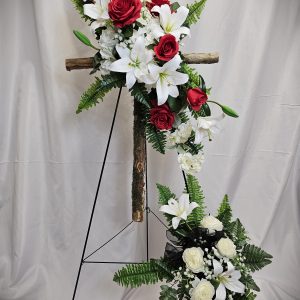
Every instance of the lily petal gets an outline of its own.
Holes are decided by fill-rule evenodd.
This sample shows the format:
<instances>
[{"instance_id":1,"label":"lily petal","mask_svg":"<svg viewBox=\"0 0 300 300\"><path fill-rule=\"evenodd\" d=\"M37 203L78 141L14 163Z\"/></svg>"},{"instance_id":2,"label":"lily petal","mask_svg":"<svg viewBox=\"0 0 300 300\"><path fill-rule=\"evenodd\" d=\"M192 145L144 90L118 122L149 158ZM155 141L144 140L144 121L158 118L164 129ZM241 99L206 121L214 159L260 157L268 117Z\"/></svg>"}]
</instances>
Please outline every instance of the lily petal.
<instances>
[{"instance_id":1,"label":"lily petal","mask_svg":"<svg viewBox=\"0 0 300 300\"><path fill-rule=\"evenodd\" d=\"M224 283L225 287L229 290L237 293L243 294L245 291L245 285L242 283L240 281L229 278L227 282Z\"/></svg>"},{"instance_id":2,"label":"lily petal","mask_svg":"<svg viewBox=\"0 0 300 300\"><path fill-rule=\"evenodd\" d=\"M157 82L156 86L157 94L158 105L160 105L164 104L167 100L168 99L169 91L168 86L166 81L164 80L159 79Z\"/></svg>"},{"instance_id":3,"label":"lily petal","mask_svg":"<svg viewBox=\"0 0 300 300\"><path fill-rule=\"evenodd\" d=\"M172 219L172 225L174 229L177 229L181 219L179 217L175 217L173 218Z\"/></svg>"},{"instance_id":4,"label":"lily petal","mask_svg":"<svg viewBox=\"0 0 300 300\"><path fill-rule=\"evenodd\" d=\"M129 71L131 72L127 72L126 75L126 85L128 89L131 89L136 82L136 78L134 72L135 71Z\"/></svg>"},{"instance_id":5,"label":"lily petal","mask_svg":"<svg viewBox=\"0 0 300 300\"><path fill-rule=\"evenodd\" d=\"M169 71L170 80L171 84L176 85L181 85L185 83L189 80L189 76L186 74L175 71Z\"/></svg>"},{"instance_id":6,"label":"lily petal","mask_svg":"<svg viewBox=\"0 0 300 300\"><path fill-rule=\"evenodd\" d=\"M176 215L176 211L173 211L175 210L171 207L167 205L163 205L159 210L159 211L172 215Z\"/></svg>"},{"instance_id":7,"label":"lily petal","mask_svg":"<svg viewBox=\"0 0 300 300\"><path fill-rule=\"evenodd\" d=\"M188 212L188 215L196 208L200 206L195 202L191 202L193 203L190 203L189 208L187 214Z\"/></svg>"},{"instance_id":8,"label":"lily petal","mask_svg":"<svg viewBox=\"0 0 300 300\"><path fill-rule=\"evenodd\" d=\"M188 15L189 11L189 9L183 6L180 6L175 13L172 14L172 21L176 24L177 28L181 27L181 26L185 21Z\"/></svg>"},{"instance_id":9,"label":"lily petal","mask_svg":"<svg viewBox=\"0 0 300 300\"><path fill-rule=\"evenodd\" d=\"M180 64L182 61L182 60L178 54L176 56L166 63L164 65L164 69L170 71L175 71L179 68Z\"/></svg>"},{"instance_id":10,"label":"lily petal","mask_svg":"<svg viewBox=\"0 0 300 300\"><path fill-rule=\"evenodd\" d=\"M97 20L100 16L99 9L99 7L94 4L85 4L84 6L83 4L84 14L85 15L86 15L93 19Z\"/></svg>"},{"instance_id":11,"label":"lily petal","mask_svg":"<svg viewBox=\"0 0 300 300\"><path fill-rule=\"evenodd\" d=\"M176 85L171 85L167 88L169 88L169 95L170 95L175 98L177 98L179 95L179 91Z\"/></svg>"},{"instance_id":12,"label":"lily petal","mask_svg":"<svg viewBox=\"0 0 300 300\"><path fill-rule=\"evenodd\" d=\"M130 50L127 48L122 47L118 45L116 45L116 50L121 58L129 58L130 54Z\"/></svg>"},{"instance_id":13,"label":"lily petal","mask_svg":"<svg viewBox=\"0 0 300 300\"><path fill-rule=\"evenodd\" d=\"M125 73L129 72L134 69L129 65L131 61L129 58L122 58L116 61L111 64L109 69L112 71L117 72Z\"/></svg>"},{"instance_id":14,"label":"lily petal","mask_svg":"<svg viewBox=\"0 0 300 300\"><path fill-rule=\"evenodd\" d=\"M218 261L214 259L213 261L214 275L218 276L219 275L223 272L223 268L219 261Z\"/></svg>"},{"instance_id":15,"label":"lily petal","mask_svg":"<svg viewBox=\"0 0 300 300\"><path fill-rule=\"evenodd\" d=\"M216 291L216 295L215 300L225 300L226 298L226 290L224 285L220 283Z\"/></svg>"},{"instance_id":16,"label":"lily petal","mask_svg":"<svg viewBox=\"0 0 300 300\"><path fill-rule=\"evenodd\" d=\"M186 211L189 209L189 194L185 193L181 195L179 199L179 203L180 207L184 207Z\"/></svg>"}]
</instances>

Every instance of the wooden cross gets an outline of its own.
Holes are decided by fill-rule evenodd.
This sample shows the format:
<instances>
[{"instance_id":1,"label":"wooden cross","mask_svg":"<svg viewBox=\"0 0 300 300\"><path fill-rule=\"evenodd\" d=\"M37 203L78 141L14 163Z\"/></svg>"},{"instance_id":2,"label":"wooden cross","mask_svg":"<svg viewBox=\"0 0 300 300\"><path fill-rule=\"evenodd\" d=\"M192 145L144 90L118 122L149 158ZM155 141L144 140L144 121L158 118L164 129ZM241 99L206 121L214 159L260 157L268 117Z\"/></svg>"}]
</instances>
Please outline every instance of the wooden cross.
<instances>
[{"instance_id":1,"label":"wooden cross","mask_svg":"<svg viewBox=\"0 0 300 300\"><path fill-rule=\"evenodd\" d=\"M137 101L134 101L134 114L133 137L133 158L132 193L132 220L136 222L142 222L145 208L145 190L146 156L146 145L145 128L142 115L143 108L143 104ZM219 59L219 54L215 52L213 53L195 53L183 54L183 62L190 64L209 64L218 63ZM92 56L87 58L82 58L66 59L65 65L68 71L93 68L93 60Z\"/></svg>"}]
</instances>

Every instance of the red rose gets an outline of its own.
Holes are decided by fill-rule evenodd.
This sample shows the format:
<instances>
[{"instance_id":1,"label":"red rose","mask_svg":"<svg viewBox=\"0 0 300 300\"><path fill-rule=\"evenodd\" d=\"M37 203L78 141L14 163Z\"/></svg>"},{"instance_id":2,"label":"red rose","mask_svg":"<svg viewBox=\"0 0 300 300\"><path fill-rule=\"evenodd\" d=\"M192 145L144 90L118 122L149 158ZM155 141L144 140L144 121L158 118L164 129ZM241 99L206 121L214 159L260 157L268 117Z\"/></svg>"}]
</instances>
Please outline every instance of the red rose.
<instances>
[{"instance_id":1,"label":"red rose","mask_svg":"<svg viewBox=\"0 0 300 300\"><path fill-rule=\"evenodd\" d=\"M150 123L154 125L158 130L170 130L175 120L175 116L173 112L172 112L167 104L164 104L160 106L156 106L150 109Z\"/></svg>"},{"instance_id":2,"label":"red rose","mask_svg":"<svg viewBox=\"0 0 300 300\"><path fill-rule=\"evenodd\" d=\"M206 103L208 98L206 93L199 88L192 88L187 91L187 100L191 107L194 111L199 111L202 105Z\"/></svg>"},{"instance_id":3,"label":"red rose","mask_svg":"<svg viewBox=\"0 0 300 300\"><path fill-rule=\"evenodd\" d=\"M170 5L170 1L168 0L153 0L151 1L147 1L146 4L147 7L150 12L151 12L152 8L155 6L161 6L165 4ZM157 13L153 13L154 15L158 15Z\"/></svg>"},{"instance_id":4,"label":"red rose","mask_svg":"<svg viewBox=\"0 0 300 300\"><path fill-rule=\"evenodd\" d=\"M157 58L163 61L168 61L172 59L178 52L179 48L179 45L174 36L170 34L166 34L160 38L159 44L154 47L154 51L156 55Z\"/></svg>"},{"instance_id":5,"label":"red rose","mask_svg":"<svg viewBox=\"0 0 300 300\"><path fill-rule=\"evenodd\" d=\"M120 28L124 27L133 23L140 17L141 13L142 4L140 0L110 0L110 1L108 5L108 12L111 19L112 19L115 26Z\"/></svg>"}]
</instances>

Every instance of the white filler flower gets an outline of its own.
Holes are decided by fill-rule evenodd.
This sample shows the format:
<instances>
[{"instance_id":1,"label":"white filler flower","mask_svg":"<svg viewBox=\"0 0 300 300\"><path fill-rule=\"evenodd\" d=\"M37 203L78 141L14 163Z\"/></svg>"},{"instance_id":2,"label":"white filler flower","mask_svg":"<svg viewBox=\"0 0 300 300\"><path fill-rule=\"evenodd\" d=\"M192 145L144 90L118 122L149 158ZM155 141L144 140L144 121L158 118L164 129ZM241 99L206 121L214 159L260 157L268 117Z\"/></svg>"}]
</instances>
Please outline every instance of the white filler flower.
<instances>
[{"instance_id":1,"label":"white filler flower","mask_svg":"<svg viewBox=\"0 0 300 300\"><path fill-rule=\"evenodd\" d=\"M194 209L199 206L196 202L192 202L190 203L188 194L183 194L179 199L178 201L174 199L170 199L168 202L168 205L163 205L159 210L163 212L172 215L176 216L172 218L172 225L174 229L178 229L177 228L181 220L187 220L188 215L190 215L193 210Z\"/></svg>"},{"instance_id":2,"label":"white filler flower","mask_svg":"<svg viewBox=\"0 0 300 300\"><path fill-rule=\"evenodd\" d=\"M205 265L203 257L204 252L203 251L201 248L191 247L193 248L188 248L184 250L182 257L186 265L186 267L194 273L199 273L204 271L204 265Z\"/></svg>"},{"instance_id":3,"label":"white filler flower","mask_svg":"<svg viewBox=\"0 0 300 300\"><path fill-rule=\"evenodd\" d=\"M109 20L108 7L108 0L94 0L95 4L84 4L83 9L84 7L84 14L95 20L91 25L92 30L95 31L96 29L100 27L104 27L106 25L106 21Z\"/></svg>"},{"instance_id":4,"label":"white filler flower","mask_svg":"<svg viewBox=\"0 0 300 300\"><path fill-rule=\"evenodd\" d=\"M121 58L111 64L110 69L111 71L118 72L126 73L126 84L128 89L132 88L135 83L137 79L141 78L148 73L148 68L147 64L152 60L153 56L153 52L147 49L146 50L144 39L143 37L138 37L131 51L127 48L124 48L117 45L116 49Z\"/></svg>"},{"instance_id":5,"label":"white filler flower","mask_svg":"<svg viewBox=\"0 0 300 300\"><path fill-rule=\"evenodd\" d=\"M225 257L230 258L234 258L236 255L236 247L231 239L227 238L221 238L216 245L216 247L220 254Z\"/></svg>"},{"instance_id":6,"label":"white filler flower","mask_svg":"<svg viewBox=\"0 0 300 300\"><path fill-rule=\"evenodd\" d=\"M200 281L197 277L192 283L193 287L194 288L190 290L191 300L211 300L213 297L215 293L215 291L214 286L207 280L203 279Z\"/></svg>"},{"instance_id":7,"label":"white filler flower","mask_svg":"<svg viewBox=\"0 0 300 300\"><path fill-rule=\"evenodd\" d=\"M183 33L185 35L190 35L190 29L186 27L182 26L186 19L189 13L189 9L183 6L179 7L176 12L172 12L169 5L165 4L161 6L154 6L151 11L159 13L159 18L160 26L158 25L153 27L153 33L156 38L158 38L166 34L172 34L178 41Z\"/></svg>"},{"instance_id":8,"label":"white filler flower","mask_svg":"<svg viewBox=\"0 0 300 300\"><path fill-rule=\"evenodd\" d=\"M179 55L176 55L175 57L166 63L161 67L150 63L149 68L150 74L149 81L144 83L152 84L156 83L158 105L164 104L167 100L169 95L175 98L178 97L179 93L177 85L181 85L187 82L189 78L187 74L182 73L175 71L179 68L182 61Z\"/></svg>"},{"instance_id":9,"label":"white filler flower","mask_svg":"<svg viewBox=\"0 0 300 300\"><path fill-rule=\"evenodd\" d=\"M205 215L201 221L201 227L208 229L209 233L211 234L215 232L216 231L221 231L223 230L223 226L222 222L221 222L216 218L210 215L206 216Z\"/></svg>"},{"instance_id":10,"label":"white filler flower","mask_svg":"<svg viewBox=\"0 0 300 300\"><path fill-rule=\"evenodd\" d=\"M196 124L194 129L195 131L195 139L194 143L196 144L200 144L204 138L208 137L210 141L212 135L217 133L220 129L218 125L221 120L224 119L225 115L224 113L217 117L200 117L196 120Z\"/></svg>"},{"instance_id":11,"label":"white filler flower","mask_svg":"<svg viewBox=\"0 0 300 300\"><path fill-rule=\"evenodd\" d=\"M219 261L213 259L214 275L215 279L219 282L219 285L216 291L216 296L215 300L225 300L226 298L226 289L227 289L233 292L243 294L245 291L245 285L241 282L238 280L242 277L240 271L235 270L234 266L229 262L227 264L227 271L224 272L223 268Z\"/></svg>"},{"instance_id":12,"label":"white filler flower","mask_svg":"<svg viewBox=\"0 0 300 300\"><path fill-rule=\"evenodd\" d=\"M189 174L194 175L198 173L201 169L204 161L204 155L201 153L195 154L197 155L193 155L190 153L180 153L178 156L178 161L182 170Z\"/></svg>"}]
</instances>

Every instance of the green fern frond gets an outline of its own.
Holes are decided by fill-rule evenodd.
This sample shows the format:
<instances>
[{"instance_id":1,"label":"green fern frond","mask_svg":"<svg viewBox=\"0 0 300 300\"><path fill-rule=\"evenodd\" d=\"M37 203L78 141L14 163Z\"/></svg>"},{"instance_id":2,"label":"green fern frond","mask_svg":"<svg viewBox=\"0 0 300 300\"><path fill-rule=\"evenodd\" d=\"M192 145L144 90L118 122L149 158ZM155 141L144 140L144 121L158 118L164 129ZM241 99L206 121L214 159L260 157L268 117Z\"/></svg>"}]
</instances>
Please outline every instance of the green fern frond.
<instances>
[{"instance_id":1,"label":"green fern frond","mask_svg":"<svg viewBox=\"0 0 300 300\"><path fill-rule=\"evenodd\" d=\"M253 272L261 269L272 262L271 260L273 257L269 254L260 248L254 245L246 244L243 249L242 254L245 259L243 262L246 266L247 267Z\"/></svg>"},{"instance_id":2,"label":"green fern frond","mask_svg":"<svg viewBox=\"0 0 300 300\"><path fill-rule=\"evenodd\" d=\"M144 84L137 83L132 87L131 92L131 94L134 98L136 100L143 104L147 107L149 108L150 106L150 100L149 95L146 88Z\"/></svg>"},{"instance_id":3,"label":"green fern frond","mask_svg":"<svg viewBox=\"0 0 300 300\"><path fill-rule=\"evenodd\" d=\"M191 67L187 64L186 63L182 63L181 67L181 71L189 76L188 86L191 88L199 87L200 85L200 77L198 73L195 69Z\"/></svg>"},{"instance_id":4,"label":"green fern frond","mask_svg":"<svg viewBox=\"0 0 300 300\"><path fill-rule=\"evenodd\" d=\"M223 224L226 231L226 228L230 227L230 225L232 217L232 210L228 199L228 195L225 195L218 210L218 214L217 217Z\"/></svg>"},{"instance_id":5,"label":"green fern frond","mask_svg":"<svg viewBox=\"0 0 300 300\"><path fill-rule=\"evenodd\" d=\"M172 198L175 199L176 197L176 195L170 191L169 187L160 184L156 184L157 188L159 192L159 204L163 205L167 205L169 200Z\"/></svg>"},{"instance_id":6,"label":"green fern frond","mask_svg":"<svg viewBox=\"0 0 300 300\"><path fill-rule=\"evenodd\" d=\"M167 205L169 200L172 198L172 199L176 199L176 195L170 191L169 187L160 184L156 184L159 194L159 204L163 205ZM166 219L169 223L169 226L171 226L171 223L173 216L168 214L164 214L164 215Z\"/></svg>"},{"instance_id":7,"label":"green fern frond","mask_svg":"<svg viewBox=\"0 0 300 300\"><path fill-rule=\"evenodd\" d=\"M173 288L166 285L162 285L161 288L161 290L159 300L177 300L177 291Z\"/></svg>"},{"instance_id":8,"label":"green fern frond","mask_svg":"<svg viewBox=\"0 0 300 300\"><path fill-rule=\"evenodd\" d=\"M208 0L199 0L201 1L197 1L190 5L187 5L188 10L189 8L189 13L185 22L186 25L190 27L193 24L197 23L205 7L206 1Z\"/></svg>"},{"instance_id":9,"label":"green fern frond","mask_svg":"<svg viewBox=\"0 0 300 300\"><path fill-rule=\"evenodd\" d=\"M75 8L79 13L84 20L85 18L85 21L90 20L90 18L88 16L84 15L84 11L83 6L85 4L83 0L71 0Z\"/></svg>"},{"instance_id":10,"label":"green fern frond","mask_svg":"<svg viewBox=\"0 0 300 300\"><path fill-rule=\"evenodd\" d=\"M247 233L244 227L240 221L239 219L238 219L233 222L226 228L227 230L227 234L231 237L235 244L238 248L242 248L246 243L248 239Z\"/></svg>"},{"instance_id":11,"label":"green fern frond","mask_svg":"<svg viewBox=\"0 0 300 300\"><path fill-rule=\"evenodd\" d=\"M85 109L86 110L87 110L99 103L99 100L103 100L104 96L112 89L117 87L121 88L125 83L125 79L123 75L124 74L114 73L110 73L109 75L105 75L100 79L96 77L96 81L90 85L88 89L82 96L76 112L77 114L81 112Z\"/></svg>"},{"instance_id":12,"label":"green fern frond","mask_svg":"<svg viewBox=\"0 0 300 300\"><path fill-rule=\"evenodd\" d=\"M255 282L250 274L243 274L240 280L245 285L247 289L252 290L259 292L260 290L260 289Z\"/></svg>"},{"instance_id":13,"label":"green fern frond","mask_svg":"<svg viewBox=\"0 0 300 300\"><path fill-rule=\"evenodd\" d=\"M144 284L148 285L150 284L154 284L164 279L164 278L169 280L173 278L171 271L167 269L166 265L162 266L163 262L160 260L151 259L149 262L145 262L140 264L130 264L116 272L114 276L113 280L119 284L126 287L136 288Z\"/></svg>"},{"instance_id":14,"label":"green fern frond","mask_svg":"<svg viewBox=\"0 0 300 300\"><path fill-rule=\"evenodd\" d=\"M164 132L162 131L157 130L155 126L154 126L148 122L146 122L145 131L148 142L151 143L153 148L159 152L163 154L165 154L166 140L166 136Z\"/></svg>"},{"instance_id":15,"label":"green fern frond","mask_svg":"<svg viewBox=\"0 0 300 300\"><path fill-rule=\"evenodd\" d=\"M195 208L189 216L187 220L188 223L193 227L199 226L200 222L205 215L205 210L204 197L203 192L196 177L193 176L188 174L186 177L187 181L187 185L189 196L191 202L195 202L200 206L196 208Z\"/></svg>"}]
</instances>

